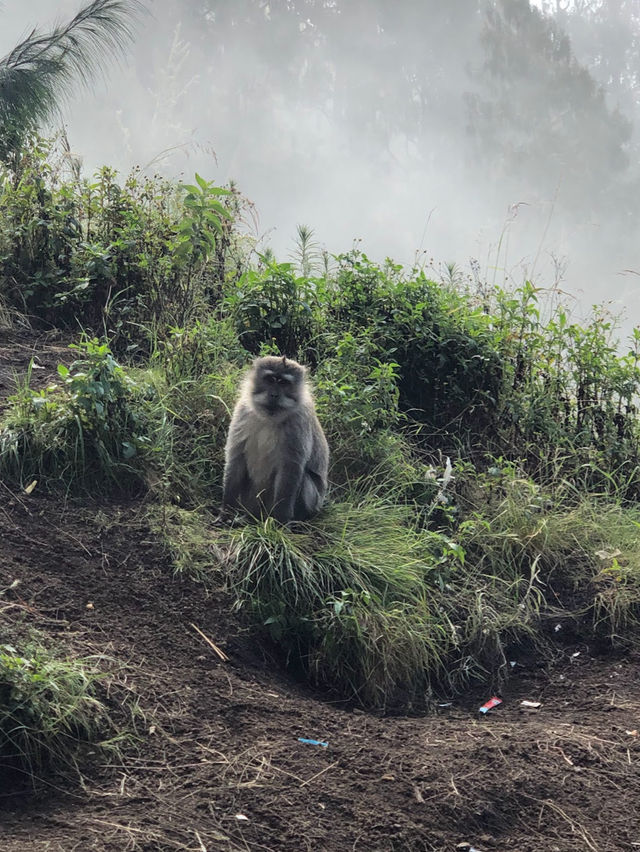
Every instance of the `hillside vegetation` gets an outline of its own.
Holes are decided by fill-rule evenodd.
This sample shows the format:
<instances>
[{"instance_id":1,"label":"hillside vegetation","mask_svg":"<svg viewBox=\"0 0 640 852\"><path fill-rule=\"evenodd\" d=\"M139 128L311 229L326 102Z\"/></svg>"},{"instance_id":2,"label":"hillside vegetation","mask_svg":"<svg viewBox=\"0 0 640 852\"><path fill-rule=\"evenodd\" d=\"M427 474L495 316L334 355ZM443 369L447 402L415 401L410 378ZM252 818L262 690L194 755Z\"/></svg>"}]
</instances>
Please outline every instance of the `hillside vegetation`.
<instances>
[{"instance_id":1,"label":"hillside vegetation","mask_svg":"<svg viewBox=\"0 0 640 852\"><path fill-rule=\"evenodd\" d=\"M5 325L62 331L75 341L70 363L60 365L56 382L36 391L25 378L5 409L0 430L0 475L11 488L62 491L70 497L143 496L151 524L164 541L176 569L209 586L225 584L241 620L278 649L284 666L332 694L371 707L424 707L439 690L508 677L509 650L525 642L543 660L564 631L613 643L638 643L640 607L639 431L636 407L640 375L639 334L620 348L614 321L598 308L584 323L573 322L565 306L528 282L512 292L473 281L433 281L424 269L374 263L358 249L334 256L318 250L310 230L301 226L288 262L258 250L243 226L252 209L234 187L220 188L196 174L193 184L177 185L136 172L123 179L106 167L90 180L81 178L51 143L35 138L0 182L0 312ZM220 503L224 443L239 376L254 355L281 353L310 365L318 409L332 452L330 503L310 524L282 527L272 521L222 526L214 521ZM0 658L14 685L45 671L48 678L72 685L72 672L11 645ZM92 669L73 662L83 678L75 731L93 731L103 716ZM0 748L24 693L15 686L0 703ZM41 759L41 748L20 744L23 763ZM34 694L40 719L48 692Z\"/></svg>"}]
</instances>

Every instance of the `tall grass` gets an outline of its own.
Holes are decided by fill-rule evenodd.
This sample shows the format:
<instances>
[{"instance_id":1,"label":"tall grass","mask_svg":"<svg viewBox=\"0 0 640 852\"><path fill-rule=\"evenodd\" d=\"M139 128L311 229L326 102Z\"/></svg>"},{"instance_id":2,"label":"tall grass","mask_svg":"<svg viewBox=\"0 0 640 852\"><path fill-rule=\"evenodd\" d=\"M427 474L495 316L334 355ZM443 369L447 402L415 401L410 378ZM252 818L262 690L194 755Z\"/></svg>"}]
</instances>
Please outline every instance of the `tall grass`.
<instances>
[{"instance_id":1,"label":"tall grass","mask_svg":"<svg viewBox=\"0 0 640 852\"><path fill-rule=\"evenodd\" d=\"M59 771L73 769L82 746L89 743L95 744L108 734L112 734L112 724L105 705L97 695L96 685L102 676L93 660L59 658L40 647L31 647L20 653L11 645L0 646L0 754L4 767L35 777L45 769L52 767Z\"/></svg>"},{"instance_id":2,"label":"tall grass","mask_svg":"<svg viewBox=\"0 0 640 852\"><path fill-rule=\"evenodd\" d=\"M251 524L230 533L229 582L239 607L284 649L290 660L316 682L328 685L343 696L353 697L367 705L384 706L407 696L412 700L424 701L430 691L431 682L442 673L452 633L438 605L437 583L449 572L458 569L460 554L454 544L440 535L415 528L409 508L370 498L365 501L335 504L314 523L289 530L269 520L260 524Z\"/></svg>"},{"instance_id":3,"label":"tall grass","mask_svg":"<svg viewBox=\"0 0 640 852\"><path fill-rule=\"evenodd\" d=\"M553 625L567 617L584 639L606 637L617 642L636 642L640 635L640 513L614 505L604 510L588 500L570 508L545 499L533 482L509 469L507 479L496 486L496 494L468 509L452 535L419 527L412 509L378 499L336 503L311 525L289 530L269 521L230 532L227 566L230 586L240 611L285 652L288 663L311 680L368 706L389 707L397 703L420 705L437 689L459 689L472 680L509 676L509 658L523 642L537 648L540 659L547 659L553 645ZM488 487L485 475L476 488Z\"/></svg>"}]
</instances>

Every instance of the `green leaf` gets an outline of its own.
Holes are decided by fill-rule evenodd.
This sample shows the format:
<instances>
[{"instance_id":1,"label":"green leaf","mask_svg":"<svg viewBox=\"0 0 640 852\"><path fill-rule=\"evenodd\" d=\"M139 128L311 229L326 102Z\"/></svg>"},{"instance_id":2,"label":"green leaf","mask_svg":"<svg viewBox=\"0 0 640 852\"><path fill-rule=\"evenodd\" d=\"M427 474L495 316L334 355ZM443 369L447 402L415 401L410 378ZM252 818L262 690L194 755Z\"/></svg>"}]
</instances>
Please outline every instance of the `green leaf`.
<instances>
[{"instance_id":1,"label":"green leaf","mask_svg":"<svg viewBox=\"0 0 640 852\"><path fill-rule=\"evenodd\" d=\"M220 202L211 200L207 202L207 210L210 211L215 210L221 215L228 219L233 219L232 215Z\"/></svg>"},{"instance_id":2,"label":"green leaf","mask_svg":"<svg viewBox=\"0 0 640 852\"><path fill-rule=\"evenodd\" d=\"M123 448L123 459L128 460L136 456L137 450L135 446L130 442L123 442L122 446Z\"/></svg>"},{"instance_id":3,"label":"green leaf","mask_svg":"<svg viewBox=\"0 0 640 852\"><path fill-rule=\"evenodd\" d=\"M201 189L205 191L209 189L209 182L208 182L201 177L198 173L195 173L195 177L197 182L201 188Z\"/></svg>"}]
</instances>

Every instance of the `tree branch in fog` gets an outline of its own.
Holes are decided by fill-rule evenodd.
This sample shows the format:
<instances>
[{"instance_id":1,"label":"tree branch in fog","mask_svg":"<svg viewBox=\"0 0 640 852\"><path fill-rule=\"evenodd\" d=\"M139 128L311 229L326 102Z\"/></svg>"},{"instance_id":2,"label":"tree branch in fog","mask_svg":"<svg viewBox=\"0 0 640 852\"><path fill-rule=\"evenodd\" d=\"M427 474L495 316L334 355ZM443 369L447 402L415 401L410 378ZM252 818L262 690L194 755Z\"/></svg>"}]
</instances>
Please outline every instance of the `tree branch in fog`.
<instances>
[{"instance_id":1,"label":"tree branch in fog","mask_svg":"<svg viewBox=\"0 0 640 852\"><path fill-rule=\"evenodd\" d=\"M87 86L96 74L103 71L104 61L110 55L121 53L134 36L134 21L144 7L138 0L94 0L88 4L69 22L43 34L35 29L0 61L0 156L4 159L19 148L24 136L52 117L62 101L70 96L77 81Z\"/></svg>"}]
</instances>

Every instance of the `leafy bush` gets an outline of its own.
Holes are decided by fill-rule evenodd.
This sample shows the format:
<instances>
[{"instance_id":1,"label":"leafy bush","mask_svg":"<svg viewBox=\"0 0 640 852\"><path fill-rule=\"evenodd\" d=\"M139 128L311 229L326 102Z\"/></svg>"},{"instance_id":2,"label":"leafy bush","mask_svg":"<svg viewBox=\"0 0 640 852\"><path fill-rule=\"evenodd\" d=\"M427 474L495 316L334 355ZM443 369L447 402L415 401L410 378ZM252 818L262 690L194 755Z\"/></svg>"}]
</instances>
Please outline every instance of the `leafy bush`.
<instances>
[{"instance_id":1,"label":"leafy bush","mask_svg":"<svg viewBox=\"0 0 640 852\"><path fill-rule=\"evenodd\" d=\"M230 364L241 366L247 362L247 353L238 340L230 318L219 319L211 317L205 320L198 320L187 329L179 328L170 329L166 339L161 343L156 355L161 364L169 385L185 380L195 380L225 368Z\"/></svg>"},{"instance_id":2,"label":"leafy bush","mask_svg":"<svg viewBox=\"0 0 640 852\"><path fill-rule=\"evenodd\" d=\"M490 423L497 406L502 377L501 357L495 346L488 316L455 291L438 285L419 273L407 279L401 267L389 264L382 268L375 266L364 256L357 253L343 256L334 288L330 292L327 306L329 321L355 333L360 329L366 330L381 360L392 358L397 364L401 405L413 418L426 424L430 439L436 442L438 433L459 443L467 436L481 436Z\"/></svg>"},{"instance_id":3,"label":"leafy bush","mask_svg":"<svg viewBox=\"0 0 640 852\"><path fill-rule=\"evenodd\" d=\"M514 452L526 460L529 470L547 483L564 477L574 479L579 490L633 498L640 493L640 468L637 400L640 387L640 330L633 330L628 351L623 355L615 338L616 322L598 307L584 324L571 323L564 305L556 306L546 318L538 303L538 291L528 283L512 294L496 290L496 307L493 319L497 343L503 355L505 381L498 421L502 452Z\"/></svg>"},{"instance_id":4,"label":"leafy bush","mask_svg":"<svg viewBox=\"0 0 640 852\"><path fill-rule=\"evenodd\" d=\"M418 459L412 445L398 430L406 419L399 410L398 365L394 362L382 362L376 357L377 349L366 331L357 335L347 332L330 343L328 334L322 343L333 355L322 360L314 376L317 409L331 449L331 480L335 486L345 487L350 491L377 491L395 495L398 500L413 499L424 503L432 500L437 489L427 466Z\"/></svg>"},{"instance_id":5,"label":"leafy bush","mask_svg":"<svg viewBox=\"0 0 640 852\"><path fill-rule=\"evenodd\" d=\"M104 166L91 181L73 175L65 180L53 144L37 138L21 155L18 173L0 173L0 298L38 322L76 329L79 325L107 336L114 351L150 353L157 336L171 326L182 326L201 310L201 306L220 299L232 237L232 217L242 205L236 196L196 175L197 184L178 186L158 177L144 177L137 168L120 184L115 171ZM229 199L227 208L219 198Z\"/></svg>"},{"instance_id":6,"label":"leafy bush","mask_svg":"<svg viewBox=\"0 0 640 852\"><path fill-rule=\"evenodd\" d=\"M105 706L96 695L96 683L100 676L94 664L88 660L58 659L42 649L28 650L22 655L9 645L2 645L0 649L0 752L5 766L34 775L51 764L58 769L69 769L82 743L95 742L111 726Z\"/></svg>"},{"instance_id":7,"label":"leafy bush","mask_svg":"<svg viewBox=\"0 0 640 852\"><path fill-rule=\"evenodd\" d=\"M139 489L143 482L141 457L149 447L148 422L144 395L151 395L150 388L139 387L115 361L107 345L88 339L82 346L73 346L81 356L68 368L63 365L58 366L60 382L41 391L32 391L27 384L12 400L12 405L5 417L0 430L0 474L25 484L34 479L41 481L47 486L63 483L68 487L105 487L118 490Z\"/></svg>"},{"instance_id":8,"label":"leafy bush","mask_svg":"<svg viewBox=\"0 0 640 852\"><path fill-rule=\"evenodd\" d=\"M562 494L551 497L516 465L499 458L483 473L467 471L459 500L461 520L456 529L456 538L467 554L465 572L454 579L454 584L463 579L470 591L484 588L487 601L502 597L500 610L503 614L521 607L521 625L538 641L543 641L546 619L566 616L583 636L606 636L618 642L630 641L640 633L640 527L637 509L598 501L583 495L572 506ZM460 597L469 593L459 588Z\"/></svg>"},{"instance_id":9,"label":"leafy bush","mask_svg":"<svg viewBox=\"0 0 640 852\"><path fill-rule=\"evenodd\" d=\"M248 270L231 290L227 289L226 308L234 321L238 338L247 351L258 355L265 343L278 353L295 358L309 349L309 345L316 330L315 307L317 296L312 283L307 278L295 276L292 264L278 264L268 261L265 270Z\"/></svg>"}]
</instances>

